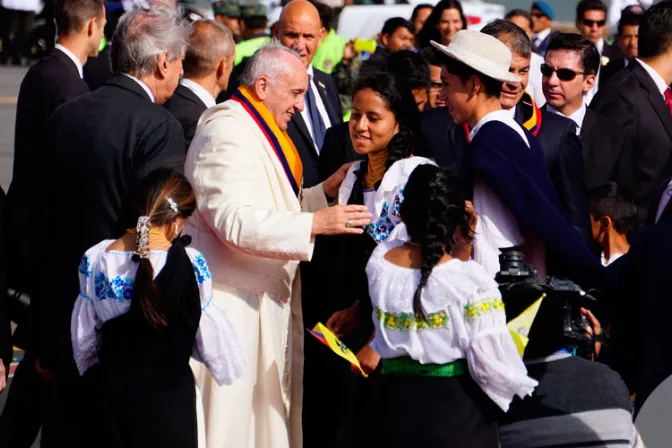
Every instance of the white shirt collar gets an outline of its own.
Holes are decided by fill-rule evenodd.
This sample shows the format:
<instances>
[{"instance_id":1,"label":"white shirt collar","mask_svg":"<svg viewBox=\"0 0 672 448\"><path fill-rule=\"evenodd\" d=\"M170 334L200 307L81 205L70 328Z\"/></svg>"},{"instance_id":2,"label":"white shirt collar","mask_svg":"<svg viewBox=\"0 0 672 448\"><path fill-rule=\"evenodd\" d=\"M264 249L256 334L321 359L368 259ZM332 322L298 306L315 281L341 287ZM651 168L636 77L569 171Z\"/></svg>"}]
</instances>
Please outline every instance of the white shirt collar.
<instances>
[{"instance_id":1,"label":"white shirt collar","mask_svg":"<svg viewBox=\"0 0 672 448\"><path fill-rule=\"evenodd\" d=\"M539 43L543 42L546 38L546 37L550 35L551 31L552 31L551 28L547 28L547 29L542 31L539 33L534 35L533 37L535 41Z\"/></svg>"},{"instance_id":2,"label":"white shirt collar","mask_svg":"<svg viewBox=\"0 0 672 448\"><path fill-rule=\"evenodd\" d=\"M636 59L646 71L652 79L656 85L661 94L664 98L665 91L669 88L664 79L651 67L640 59L636 57Z\"/></svg>"},{"instance_id":3,"label":"white shirt collar","mask_svg":"<svg viewBox=\"0 0 672 448\"><path fill-rule=\"evenodd\" d=\"M473 128L469 136L471 142L483 126L487 123L493 121L498 121L503 123L515 130L521 137L524 140L528 147L530 146L529 142L521 126L513 118L514 114L509 110L503 109L491 112L484 116Z\"/></svg>"},{"instance_id":4,"label":"white shirt collar","mask_svg":"<svg viewBox=\"0 0 672 448\"><path fill-rule=\"evenodd\" d=\"M604 50L605 42L603 38L601 38L595 45L600 55L602 55Z\"/></svg>"},{"instance_id":5,"label":"white shirt collar","mask_svg":"<svg viewBox=\"0 0 672 448\"><path fill-rule=\"evenodd\" d=\"M123 75L129 77L141 86L145 92L149 95L150 99L154 104L155 102L155 98L152 92L146 84L137 78L129 74L125 73L123 73Z\"/></svg>"},{"instance_id":6,"label":"white shirt collar","mask_svg":"<svg viewBox=\"0 0 672 448\"><path fill-rule=\"evenodd\" d=\"M181 85L185 87L191 91L204 103L207 108L213 107L216 105L216 101L214 97L203 87L199 84L189 79L183 78L180 82Z\"/></svg>"},{"instance_id":7,"label":"white shirt collar","mask_svg":"<svg viewBox=\"0 0 672 448\"><path fill-rule=\"evenodd\" d=\"M308 66L307 73L309 77L309 81L313 81L312 80L314 76L314 72L312 64Z\"/></svg>"},{"instance_id":8,"label":"white shirt collar","mask_svg":"<svg viewBox=\"0 0 672 448\"><path fill-rule=\"evenodd\" d=\"M581 130L583 121L584 121L587 110L586 102L583 102L580 108L572 114L566 118L573 120L576 124L577 128L577 135L579 135ZM562 116L566 116L559 111L550 105L547 105L547 110L552 113Z\"/></svg>"},{"instance_id":9,"label":"white shirt collar","mask_svg":"<svg viewBox=\"0 0 672 448\"><path fill-rule=\"evenodd\" d=\"M65 47L59 44L55 44L55 49L58 49L71 59L77 68L78 71L81 79L82 78L83 80L83 65L82 63L76 55L71 51Z\"/></svg>"},{"instance_id":10,"label":"white shirt collar","mask_svg":"<svg viewBox=\"0 0 672 448\"><path fill-rule=\"evenodd\" d=\"M601 261L603 266L606 267L613 263L618 259L624 255L624 254L620 253L616 254L612 254L608 260L606 259L605 254L603 251L601 254Z\"/></svg>"}]
</instances>

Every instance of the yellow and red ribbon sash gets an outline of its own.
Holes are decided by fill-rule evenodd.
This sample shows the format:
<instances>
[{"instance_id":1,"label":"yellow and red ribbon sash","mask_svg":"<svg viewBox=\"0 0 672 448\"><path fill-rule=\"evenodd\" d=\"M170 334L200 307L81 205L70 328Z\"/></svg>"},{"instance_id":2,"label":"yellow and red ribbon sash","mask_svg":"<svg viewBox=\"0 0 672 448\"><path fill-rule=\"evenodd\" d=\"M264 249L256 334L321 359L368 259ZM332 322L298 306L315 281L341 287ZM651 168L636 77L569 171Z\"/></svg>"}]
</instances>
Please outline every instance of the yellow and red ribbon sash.
<instances>
[{"instance_id":1,"label":"yellow and red ribbon sash","mask_svg":"<svg viewBox=\"0 0 672 448\"><path fill-rule=\"evenodd\" d=\"M537 137L540 131L542 124L542 113L534 101L526 91L520 101L531 106L532 114L530 118L521 125L536 137ZM471 131L468 125L465 123L463 127L468 143L470 143L470 135Z\"/></svg>"},{"instance_id":2,"label":"yellow and red ribbon sash","mask_svg":"<svg viewBox=\"0 0 672 448\"><path fill-rule=\"evenodd\" d=\"M299 154L293 142L286 131L281 131L277 125L271 113L266 107L247 86L243 85L233 93L232 100L240 104L248 113L258 126L273 149L280 162L291 185L296 195L299 195L303 177L303 165Z\"/></svg>"}]
</instances>

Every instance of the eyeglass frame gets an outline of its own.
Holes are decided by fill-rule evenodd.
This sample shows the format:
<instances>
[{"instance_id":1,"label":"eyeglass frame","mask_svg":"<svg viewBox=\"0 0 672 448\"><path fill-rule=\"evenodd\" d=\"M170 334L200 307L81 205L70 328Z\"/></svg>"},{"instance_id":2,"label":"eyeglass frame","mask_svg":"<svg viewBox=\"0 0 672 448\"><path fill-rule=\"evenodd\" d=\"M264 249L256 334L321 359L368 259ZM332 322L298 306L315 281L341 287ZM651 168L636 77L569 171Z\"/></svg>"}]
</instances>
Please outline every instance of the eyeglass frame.
<instances>
[{"instance_id":1,"label":"eyeglass frame","mask_svg":"<svg viewBox=\"0 0 672 448\"><path fill-rule=\"evenodd\" d=\"M540 69L542 76L550 78L554 73L556 73L560 81L570 82L576 79L577 75L587 75L587 73L585 72L574 71L574 70L567 68L559 68L557 69L550 65L542 62ZM569 72L574 75L570 79L562 79L560 75L561 71L565 72ZM549 75L544 74L544 67L547 67L551 69L551 71Z\"/></svg>"},{"instance_id":2,"label":"eyeglass frame","mask_svg":"<svg viewBox=\"0 0 672 448\"><path fill-rule=\"evenodd\" d=\"M592 27L594 23L595 24L600 28L606 26L606 19L604 20L594 20L582 18L581 21L584 25L588 27Z\"/></svg>"}]
</instances>

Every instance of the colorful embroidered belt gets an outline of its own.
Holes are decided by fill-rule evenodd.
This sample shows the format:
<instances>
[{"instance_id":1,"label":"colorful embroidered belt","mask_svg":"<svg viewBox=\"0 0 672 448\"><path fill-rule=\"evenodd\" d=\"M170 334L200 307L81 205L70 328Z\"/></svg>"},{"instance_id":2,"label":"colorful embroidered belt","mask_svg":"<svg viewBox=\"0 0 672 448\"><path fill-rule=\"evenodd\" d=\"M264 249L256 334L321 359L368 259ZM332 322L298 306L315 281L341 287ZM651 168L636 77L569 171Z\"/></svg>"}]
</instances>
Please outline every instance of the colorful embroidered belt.
<instances>
[{"instance_id":1,"label":"colorful embroidered belt","mask_svg":"<svg viewBox=\"0 0 672 448\"><path fill-rule=\"evenodd\" d=\"M468 369L467 360L461 359L445 364L423 364L409 357L400 357L402 358L383 359L382 362L383 369L382 374L389 374L414 375L426 376L447 377L454 377L462 375L466 373Z\"/></svg>"}]
</instances>

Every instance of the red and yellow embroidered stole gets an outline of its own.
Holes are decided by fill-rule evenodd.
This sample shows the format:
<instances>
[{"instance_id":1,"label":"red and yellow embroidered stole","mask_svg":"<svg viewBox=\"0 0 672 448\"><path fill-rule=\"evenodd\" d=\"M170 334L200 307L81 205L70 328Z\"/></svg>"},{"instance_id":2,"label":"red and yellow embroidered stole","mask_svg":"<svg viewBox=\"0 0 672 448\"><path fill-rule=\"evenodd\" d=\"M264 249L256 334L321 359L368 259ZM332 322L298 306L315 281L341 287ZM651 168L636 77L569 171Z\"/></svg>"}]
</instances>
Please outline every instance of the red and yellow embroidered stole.
<instances>
[{"instance_id":1,"label":"red and yellow embroidered stole","mask_svg":"<svg viewBox=\"0 0 672 448\"><path fill-rule=\"evenodd\" d=\"M281 131L277 125L271 113L262 102L257 99L255 94L246 86L243 85L233 93L232 100L242 105L242 106L256 123L275 152L296 195L299 196L303 178L303 165L299 154L294 144L286 131Z\"/></svg>"},{"instance_id":2,"label":"red and yellow embroidered stole","mask_svg":"<svg viewBox=\"0 0 672 448\"><path fill-rule=\"evenodd\" d=\"M537 137L540 131L542 124L542 113L534 101L526 91L521 99L524 105L531 106L532 115L521 125L530 132L536 137ZM469 138L471 131L468 125L466 123L462 125L468 142L470 143L470 138Z\"/></svg>"}]
</instances>

